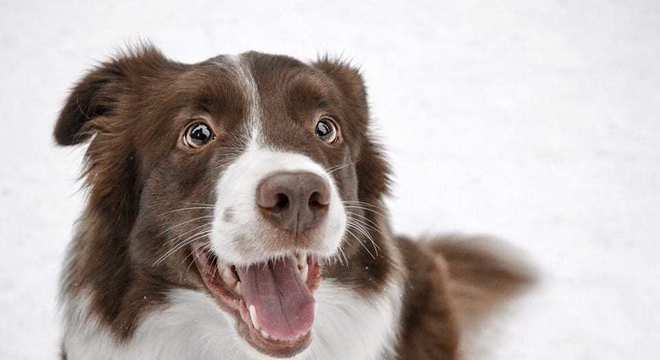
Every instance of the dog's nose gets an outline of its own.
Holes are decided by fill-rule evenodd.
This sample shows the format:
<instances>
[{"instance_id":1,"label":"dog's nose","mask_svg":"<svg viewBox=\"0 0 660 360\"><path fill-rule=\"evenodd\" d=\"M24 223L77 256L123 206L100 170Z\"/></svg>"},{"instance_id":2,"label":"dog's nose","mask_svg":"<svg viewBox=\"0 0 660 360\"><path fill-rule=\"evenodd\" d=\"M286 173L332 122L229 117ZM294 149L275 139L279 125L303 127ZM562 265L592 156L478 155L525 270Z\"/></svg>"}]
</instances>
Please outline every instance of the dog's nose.
<instances>
[{"instance_id":1,"label":"dog's nose","mask_svg":"<svg viewBox=\"0 0 660 360\"><path fill-rule=\"evenodd\" d=\"M310 172L279 172L265 178L257 187L256 201L264 217L279 228L298 234L317 226L326 215L329 203L330 192L328 182L321 177Z\"/></svg>"}]
</instances>

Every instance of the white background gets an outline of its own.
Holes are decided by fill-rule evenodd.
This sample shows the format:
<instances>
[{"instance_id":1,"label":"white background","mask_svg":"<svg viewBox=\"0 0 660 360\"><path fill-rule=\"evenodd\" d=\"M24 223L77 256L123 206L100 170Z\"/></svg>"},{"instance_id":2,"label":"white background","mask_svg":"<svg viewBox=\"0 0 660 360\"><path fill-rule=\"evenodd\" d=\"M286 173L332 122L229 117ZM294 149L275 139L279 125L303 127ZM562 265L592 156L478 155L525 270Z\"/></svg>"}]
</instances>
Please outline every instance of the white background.
<instances>
[{"instance_id":1,"label":"white background","mask_svg":"<svg viewBox=\"0 0 660 360\"><path fill-rule=\"evenodd\" d=\"M56 148L50 133L68 90L84 71L128 43L149 38L173 59L192 63L223 53L235 53L253 49L311 59L326 52L346 57L362 67L370 92L375 126L388 149L397 176L391 206L395 230L413 234L440 232L484 233L499 237L524 250L543 274L543 284L482 329L478 359L654 359L660 351L660 268L657 264L660 244L660 1L437 1L389 3L381 1L266 3L206 1L168 2L0 1L0 11L0 359L55 359L58 337L55 304L57 278L64 251L83 200L77 179L82 149Z\"/></svg>"}]
</instances>

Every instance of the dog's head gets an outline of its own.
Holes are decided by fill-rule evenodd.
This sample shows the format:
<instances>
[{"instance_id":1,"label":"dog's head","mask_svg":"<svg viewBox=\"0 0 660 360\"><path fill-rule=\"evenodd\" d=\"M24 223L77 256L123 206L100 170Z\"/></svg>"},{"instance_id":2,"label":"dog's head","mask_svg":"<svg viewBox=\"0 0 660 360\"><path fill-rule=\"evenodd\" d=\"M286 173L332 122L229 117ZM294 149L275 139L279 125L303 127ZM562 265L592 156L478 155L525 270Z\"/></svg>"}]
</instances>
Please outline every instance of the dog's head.
<instances>
[{"instance_id":1,"label":"dog's head","mask_svg":"<svg viewBox=\"0 0 660 360\"><path fill-rule=\"evenodd\" d=\"M219 56L193 66L168 60L152 47L126 53L97 67L78 83L62 111L54 133L58 144L71 145L91 140L86 157L86 180L91 191L85 219L91 229L85 230L108 239L80 249L89 253L79 260L87 263L86 276L93 277L92 286L109 287L93 299L107 318L118 312L117 298L139 291L137 283L157 294L171 287L197 288L209 293L227 315L235 319L236 329L253 348L272 356L290 356L308 347L314 316L314 292L333 260L359 252L360 242L368 240L374 211L387 187L387 167L368 134L368 109L364 85L358 71L341 62L324 59L308 64L286 57L249 52L238 56Z\"/></svg>"}]
</instances>

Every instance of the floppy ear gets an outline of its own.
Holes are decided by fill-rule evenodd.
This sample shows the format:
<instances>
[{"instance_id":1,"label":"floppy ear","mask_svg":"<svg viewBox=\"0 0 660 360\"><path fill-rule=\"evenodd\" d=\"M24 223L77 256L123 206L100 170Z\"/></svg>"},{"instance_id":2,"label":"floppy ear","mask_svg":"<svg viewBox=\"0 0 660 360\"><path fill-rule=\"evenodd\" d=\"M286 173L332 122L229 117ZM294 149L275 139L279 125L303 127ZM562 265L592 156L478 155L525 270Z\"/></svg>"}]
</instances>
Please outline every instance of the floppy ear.
<instances>
[{"instance_id":1,"label":"floppy ear","mask_svg":"<svg viewBox=\"0 0 660 360\"><path fill-rule=\"evenodd\" d=\"M353 110L357 112L364 122L368 122L368 108L366 87L363 78L358 69L352 66L347 62L340 59L331 59L326 55L315 62L313 66L319 69L332 79L335 84L343 94L348 104Z\"/></svg>"},{"instance_id":2,"label":"floppy ear","mask_svg":"<svg viewBox=\"0 0 660 360\"><path fill-rule=\"evenodd\" d=\"M152 71L159 65L167 61L158 50L151 46L145 46L122 53L117 57L102 63L84 76L73 89L61 111L55 127L54 136L57 143L61 145L75 145L87 140L94 132L90 125L90 121L101 116L111 116L116 109L120 98L130 92L131 78L137 75L145 75L144 71Z\"/></svg>"}]
</instances>

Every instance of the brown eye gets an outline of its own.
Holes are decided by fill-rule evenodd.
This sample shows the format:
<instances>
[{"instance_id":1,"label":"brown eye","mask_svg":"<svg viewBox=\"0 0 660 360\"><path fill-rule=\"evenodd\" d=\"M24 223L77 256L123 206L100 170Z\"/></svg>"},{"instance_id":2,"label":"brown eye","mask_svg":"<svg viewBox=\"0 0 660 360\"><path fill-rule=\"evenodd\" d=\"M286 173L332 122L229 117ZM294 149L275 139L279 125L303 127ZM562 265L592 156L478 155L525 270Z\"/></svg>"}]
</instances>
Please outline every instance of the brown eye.
<instances>
[{"instance_id":1,"label":"brown eye","mask_svg":"<svg viewBox=\"0 0 660 360\"><path fill-rule=\"evenodd\" d=\"M333 119L327 116L322 116L319 120L316 125L315 129L315 133L318 138L327 143L330 144L334 143L338 137L338 130Z\"/></svg>"},{"instance_id":2,"label":"brown eye","mask_svg":"<svg viewBox=\"0 0 660 360\"><path fill-rule=\"evenodd\" d=\"M188 127L184 135L184 143L188 146L195 149L202 147L210 142L215 139L215 135L211 129L207 124L200 122L192 124Z\"/></svg>"}]
</instances>

